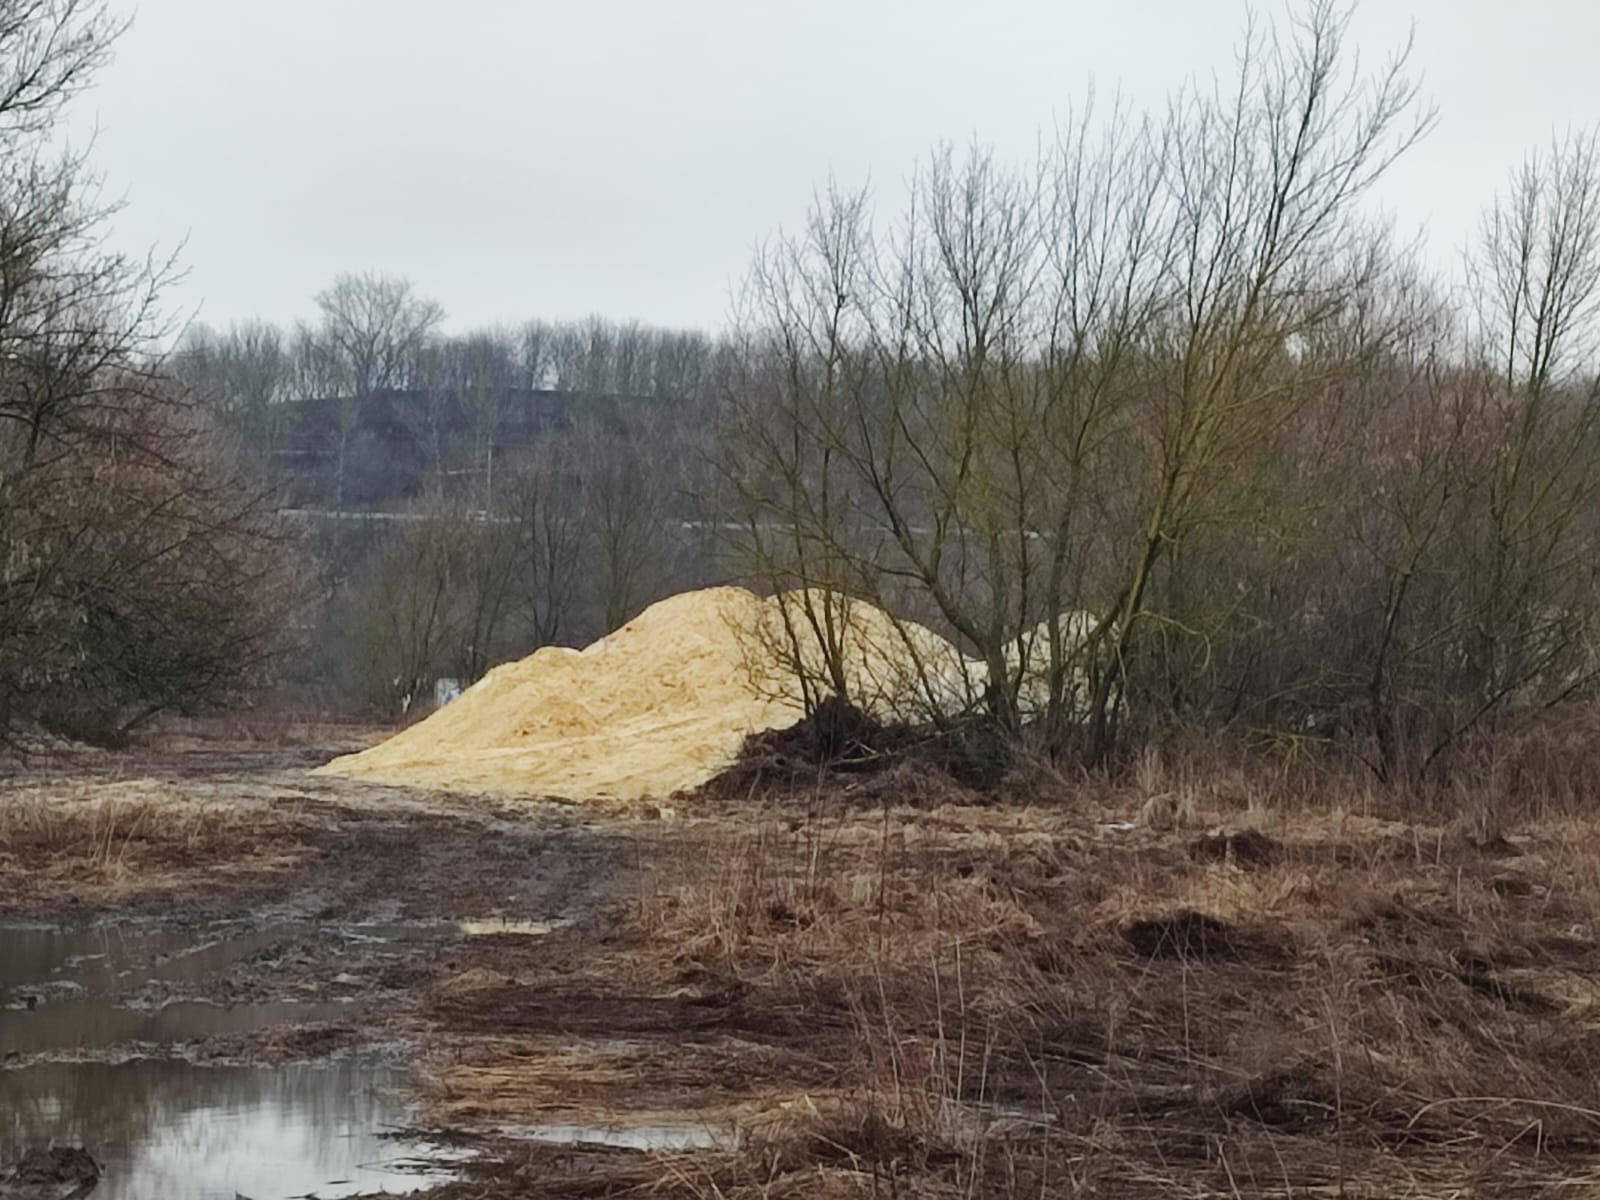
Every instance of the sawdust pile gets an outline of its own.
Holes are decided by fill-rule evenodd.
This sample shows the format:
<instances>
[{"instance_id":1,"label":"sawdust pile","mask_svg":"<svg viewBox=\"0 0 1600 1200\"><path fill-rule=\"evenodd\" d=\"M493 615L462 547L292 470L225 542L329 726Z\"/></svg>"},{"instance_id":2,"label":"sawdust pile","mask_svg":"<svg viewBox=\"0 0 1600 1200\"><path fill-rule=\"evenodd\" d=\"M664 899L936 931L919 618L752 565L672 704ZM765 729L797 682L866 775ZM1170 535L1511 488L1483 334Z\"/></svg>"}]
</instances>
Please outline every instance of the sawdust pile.
<instances>
[{"instance_id":1,"label":"sawdust pile","mask_svg":"<svg viewBox=\"0 0 1600 1200\"><path fill-rule=\"evenodd\" d=\"M718 588L678 595L654 605L618 631L580 651L553 646L497 668L433 715L367 751L333 760L324 770L336 774L457 790L580 799L664 797L703 782L735 756L747 734L793 722L793 705L753 687L737 629L758 627L765 609L760 598L740 588Z\"/></svg>"},{"instance_id":2,"label":"sawdust pile","mask_svg":"<svg viewBox=\"0 0 1600 1200\"><path fill-rule=\"evenodd\" d=\"M883 720L914 719L971 708L982 695L987 672L937 633L872 605L824 592L799 592L764 600L743 588L721 587L680 594L655 604L618 631L580 651L552 646L494 670L452 702L416 725L364 752L335 759L322 770L333 774L450 790L573 799L658 800L705 783L734 761L748 735L795 724L804 712L798 678L820 676L824 642L837 646L852 700Z\"/></svg>"}]
</instances>

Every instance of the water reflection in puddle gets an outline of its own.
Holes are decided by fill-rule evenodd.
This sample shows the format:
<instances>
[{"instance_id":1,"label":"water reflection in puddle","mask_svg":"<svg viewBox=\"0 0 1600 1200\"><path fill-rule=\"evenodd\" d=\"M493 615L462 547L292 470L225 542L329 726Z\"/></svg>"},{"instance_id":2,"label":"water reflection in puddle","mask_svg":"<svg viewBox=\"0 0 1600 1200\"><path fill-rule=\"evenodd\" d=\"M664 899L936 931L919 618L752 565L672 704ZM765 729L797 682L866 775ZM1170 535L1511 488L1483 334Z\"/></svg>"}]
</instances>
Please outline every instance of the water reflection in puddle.
<instances>
[{"instance_id":1,"label":"water reflection in puddle","mask_svg":"<svg viewBox=\"0 0 1600 1200\"><path fill-rule=\"evenodd\" d=\"M336 1019L349 1010L336 1003L267 1003L226 1006L187 1000L146 1008L130 1002L151 984L204 984L232 965L257 956L275 959L274 947L307 935L368 940L414 935L415 931L279 926L259 931L230 926L192 932L128 925L59 929L0 925L0 1051L20 1067L0 1072L0 1167L34 1148L54 1144L84 1144L105 1167L95 1200L232 1200L237 1195L262 1200L314 1194L326 1198L378 1191L409 1192L444 1181L445 1175L409 1169L432 1148L382 1136L412 1120L400 1073L380 1063L355 1059L271 1067L208 1067L173 1058L142 1058L118 1064L60 1058L139 1044L164 1047L208 1037Z\"/></svg>"},{"instance_id":2,"label":"water reflection in puddle","mask_svg":"<svg viewBox=\"0 0 1600 1200\"><path fill-rule=\"evenodd\" d=\"M645 1151L661 1150L733 1149L739 1144L737 1134L730 1128L706 1124L684 1123L590 1125L557 1123L517 1127L513 1132L530 1140L567 1145L584 1145L630 1149Z\"/></svg>"},{"instance_id":3,"label":"water reflection in puddle","mask_svg":"<svg viewBox=\"0 0 1600 1200\"><path fill-rule=\"evenodd\" d=\"M504 935L545 936L565 927L571 922L564 919L537 921L516 920L504 918L495 918L486 920L464 921L458 923L459 931L468 936L491 936Z\"/></svg>"},{"instance_id":4,"label":"water reflection in puddle","mask_svg":"<svg viewBox=\"0 0 1600 1200\"><path fill-rule=\"evenodd\" d=\"M409 1114L399 1089L404 1079L395 1072L348 1063L273 1068L206 1068L171 1060L142 1060L123 1064L51 1063L0 1074L0 1162L14 1161L30 1147L55 1143L86 1145L105 1168L93 1200L234 1200L235 1194L260 1200L310 1195L327 1198L374 1191L409 1192L446 1181L447 1175L407 1169L430 1148L383 1138L383 1131L403 1123Z\"/></svg>"}]
</instances>

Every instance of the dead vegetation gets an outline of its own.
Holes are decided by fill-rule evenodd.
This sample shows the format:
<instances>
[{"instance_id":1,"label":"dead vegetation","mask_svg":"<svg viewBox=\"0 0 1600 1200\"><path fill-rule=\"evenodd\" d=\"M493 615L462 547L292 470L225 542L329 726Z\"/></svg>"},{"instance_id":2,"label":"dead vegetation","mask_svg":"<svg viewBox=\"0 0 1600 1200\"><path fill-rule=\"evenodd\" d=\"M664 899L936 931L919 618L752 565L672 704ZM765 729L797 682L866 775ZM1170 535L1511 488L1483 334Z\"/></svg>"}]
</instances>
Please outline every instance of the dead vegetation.
<instances>
[{"instance_id":1,"label":"dead vegetation","mask_svg":"<svg viewBox=\"0 0 1600 1200\"><path fill-rule=\"evenodd\" d=\"M918 1196L1556 1195L1600 1168L1600 833L1590 819L1545 814L1484 841L1457 821L1375 810L1370 799L1324 778L1322 814L1305 811L1306 787L1219 769L1201 794L1173 774L1162 790L1196 795L1200 829L1157 829L1136 822L1144 788L1077 787L1053 796L978 795L925 767L895 769L685 803L680 823L650 827L639 854L643 881L615 936L597 948L572 941L482 949L475 973L435 993L432 1018L457 1038L441 1071L436 1113L447 1120L649 1122L665 1113L739 1130L739 1148L651 1154L509 1150L462 1194L650 1195L751 1197Z\"/></svg>"},{"instance_id":2,"label":"dead vegetation","mask_svg":"<svg viewBox=\"0 0 1600 1200\"><path fill-rule=\"evenodd\" d=\"M123 900L136 893L180 888L289 865L300 857L309 822L292 809L238 801L211 802L183 788L152 780L89 780L79 779L18 784L0 791L0 908L71 898L85 904Z\"/></svg>"}]
</instances>

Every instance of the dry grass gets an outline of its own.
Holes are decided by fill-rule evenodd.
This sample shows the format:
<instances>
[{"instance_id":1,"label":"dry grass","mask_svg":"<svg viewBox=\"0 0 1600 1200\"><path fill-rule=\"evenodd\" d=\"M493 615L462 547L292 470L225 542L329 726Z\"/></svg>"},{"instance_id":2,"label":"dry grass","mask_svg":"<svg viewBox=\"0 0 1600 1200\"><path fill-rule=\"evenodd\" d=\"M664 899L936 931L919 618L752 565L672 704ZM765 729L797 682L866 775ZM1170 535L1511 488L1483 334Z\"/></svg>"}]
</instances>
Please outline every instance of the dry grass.
<instances>
[{"instance_id":1,"label":"dry grass","mask_svg":"<svg viewBox=\"0 0 1600 1200\"><path fill-rule=\"evenodd\" d=\"M286 710L271 710L200 717L165 716L140 733L140 742L167 754L216 748L234 751L257 749L310 747L331 753L363 749L393 734L393 726L369 722L323 719Z\"/></svg>"},{"instance_id":2,"label":"dry grass","mask_svg":"<svg viewBox=\"0 0 1600 1200\"><path fill-rule=\"evenodd\" d=\"M1127 789L1031 787L1029 803L985 802L928 776L852 780L737 802L705 799L647 836L639 895L601 959L529 953L526 972L462 1004L511 1033L449 1072L452 1110L516 1118L567 1106L619 1115L671 1106L739 1123L746 1135L740 1153L587 1162L584 1189L547 1193L709 1196L918 1196L1569 1195L1600 1182L1600 820L1544 812L1507 838L1472 821L1397 819L1365 791L1313 813L1302 790L1284 802L1282 776L1165 777L1152 765ZM1162 830L1135 821L1150 794L1190 795L1204 828ZM619 1023L626 1041L596 1051L590 1043L626 1012L652 1015Z\"/></svg>"},{"instance_id":3,"label":"dry grass","mask_svg":"<svg viewBox=\"0 0 1600 1200\"><path fill-rule=\"evenodd\" d=\"M37 898L58 901L67 894L84 903L112 902L140 892L173 889L232 875L281 867L298 860L308 823L297 812L261 804L211 802L167 784L146 780L43 783L0 789L0 904L21 905Z\"/></svg>"}]
</instances>

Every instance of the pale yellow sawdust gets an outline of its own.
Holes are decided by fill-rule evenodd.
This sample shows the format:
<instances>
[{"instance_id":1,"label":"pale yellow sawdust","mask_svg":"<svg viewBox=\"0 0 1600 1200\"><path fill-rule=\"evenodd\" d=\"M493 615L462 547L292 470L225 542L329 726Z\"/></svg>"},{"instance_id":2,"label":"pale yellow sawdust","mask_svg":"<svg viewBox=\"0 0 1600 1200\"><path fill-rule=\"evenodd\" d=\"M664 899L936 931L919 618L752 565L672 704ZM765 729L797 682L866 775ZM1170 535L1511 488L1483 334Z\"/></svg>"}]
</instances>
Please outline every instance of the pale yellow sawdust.
<instances>
[{"instance_id":1,"label":"pale yellow sawdust","mask_svg":"<svg viewBox=\"0 0 1600 1200\"><path fill-rule=\"evenodd\" d=\"M579 799L639 799L664 796L699 785L734 759L748 734L793 723L800 716L793 703L754 687L739 629L759 626L764 602L743 588L716 588L682 594L659 602L614 633L580 651L551 647L497 668L435 714L369 750L333 760L324 770L335 774L463 791Z\"/></svg>"}]
</instances>

